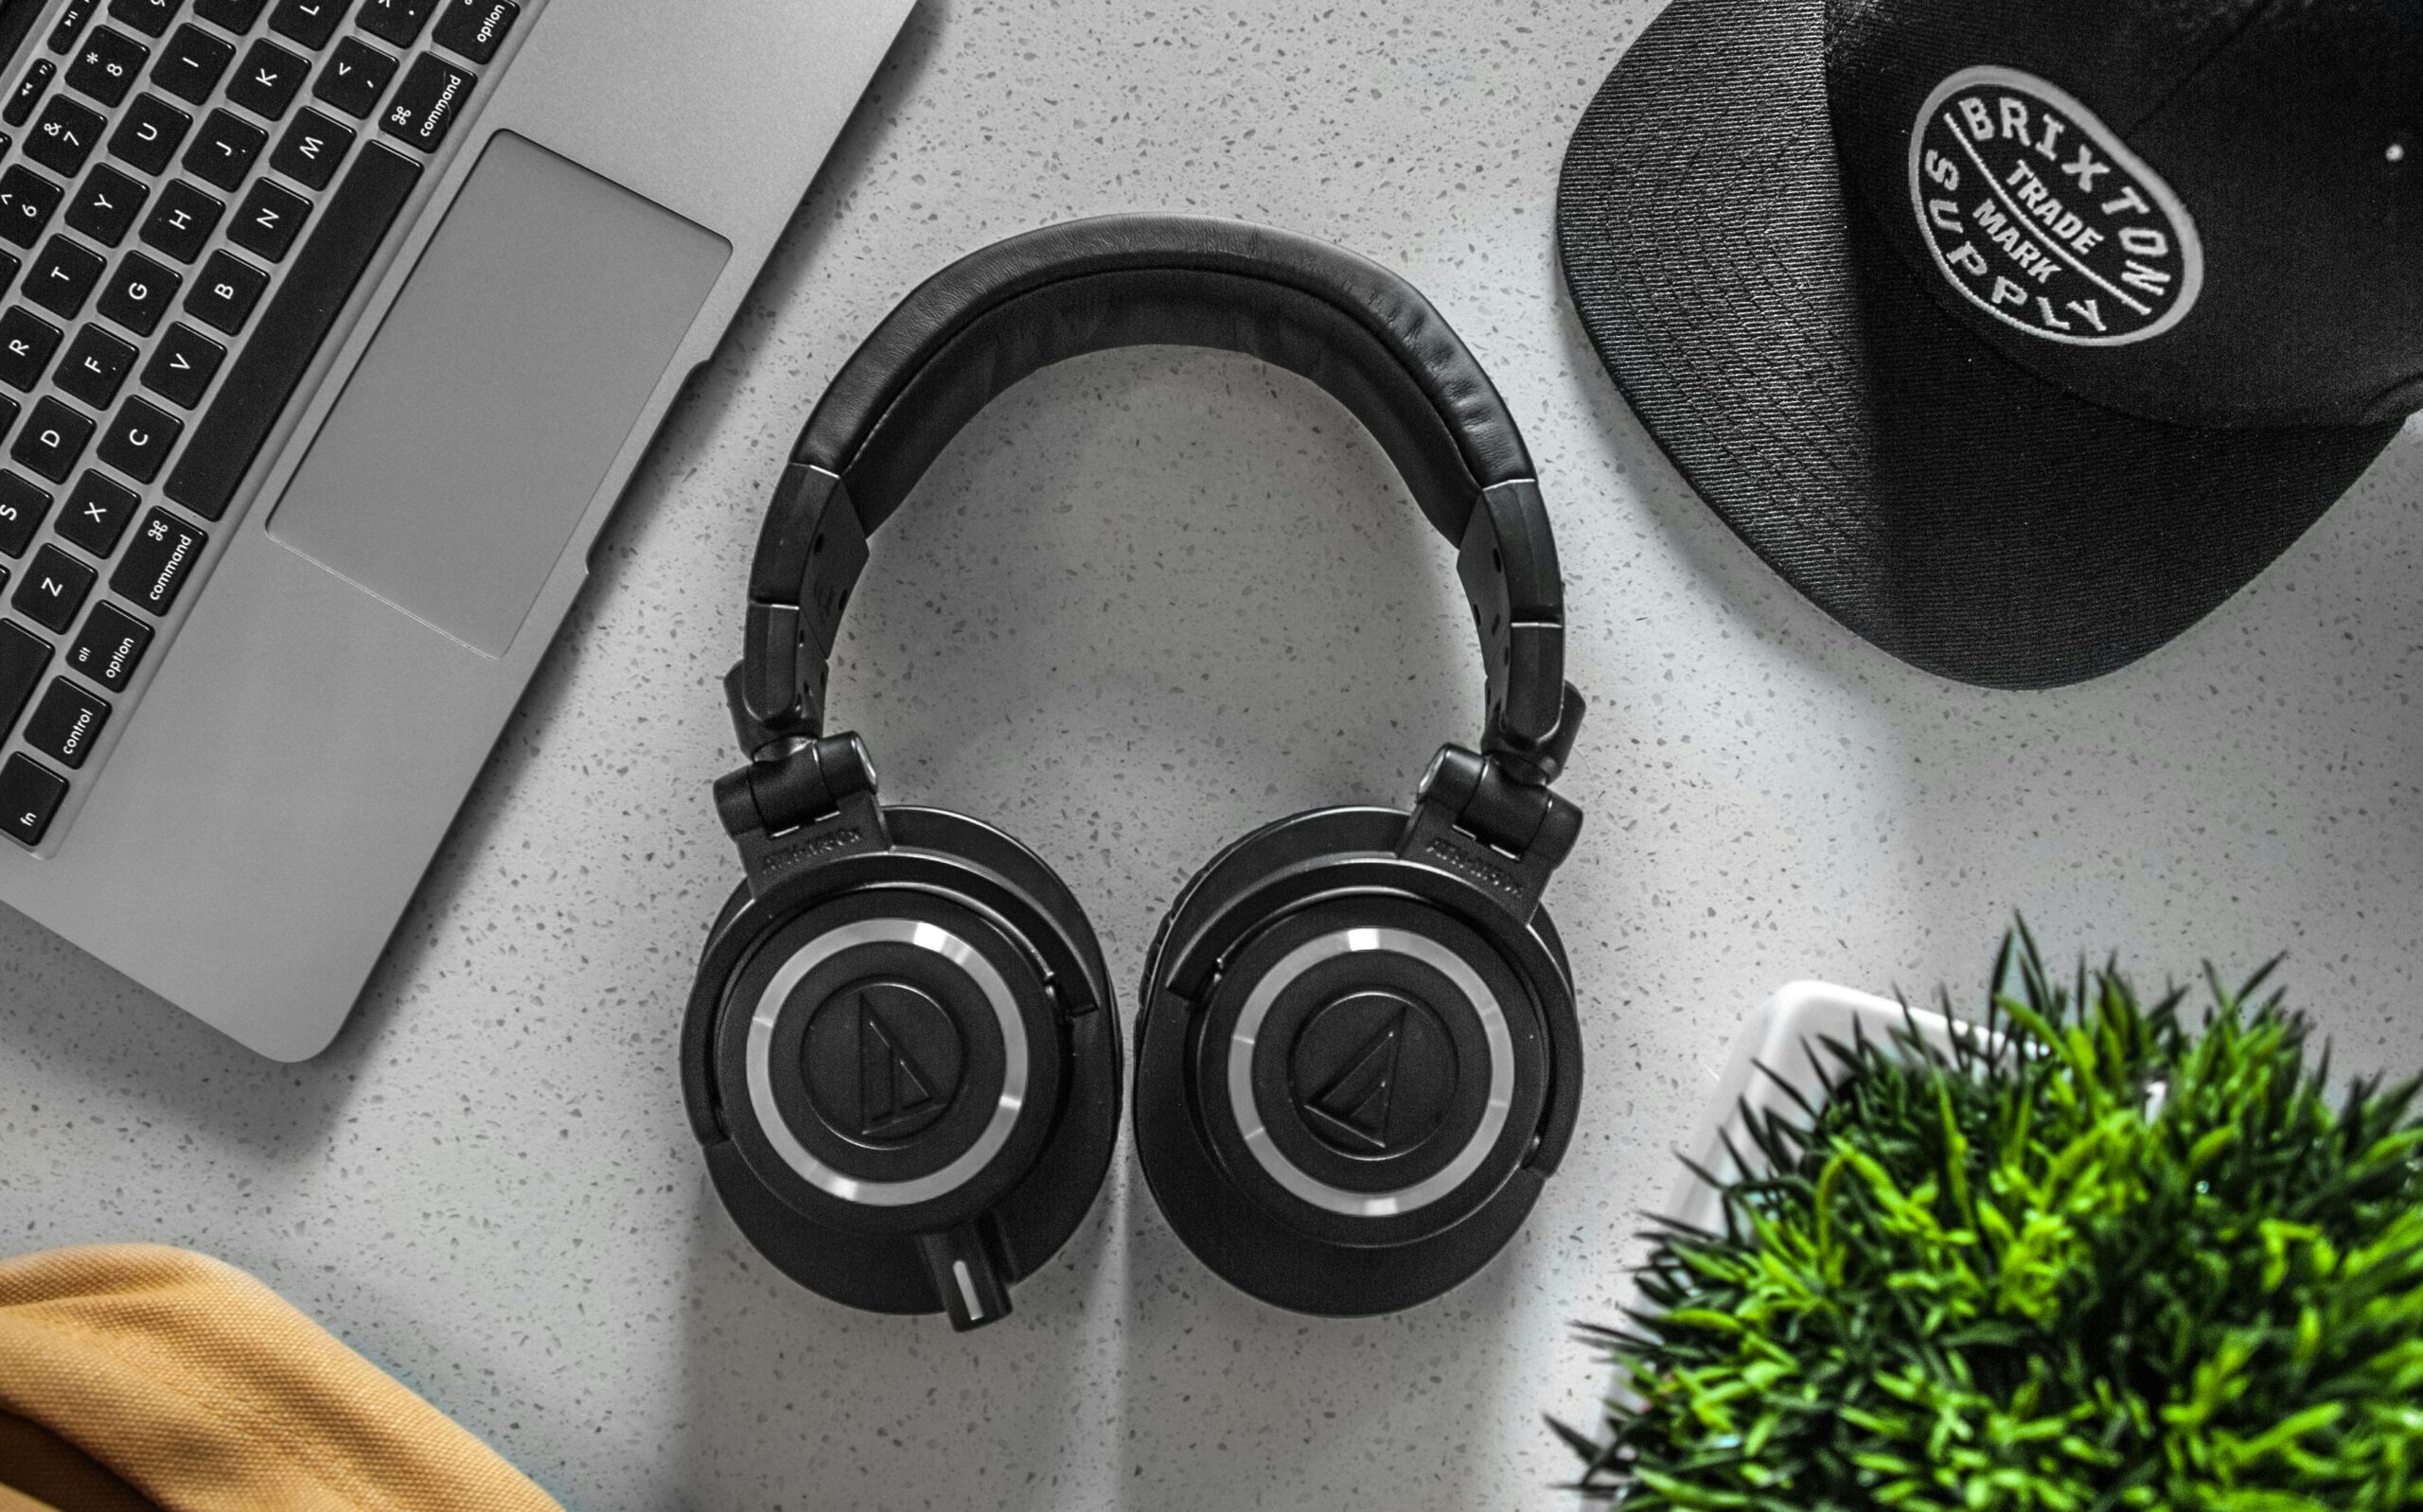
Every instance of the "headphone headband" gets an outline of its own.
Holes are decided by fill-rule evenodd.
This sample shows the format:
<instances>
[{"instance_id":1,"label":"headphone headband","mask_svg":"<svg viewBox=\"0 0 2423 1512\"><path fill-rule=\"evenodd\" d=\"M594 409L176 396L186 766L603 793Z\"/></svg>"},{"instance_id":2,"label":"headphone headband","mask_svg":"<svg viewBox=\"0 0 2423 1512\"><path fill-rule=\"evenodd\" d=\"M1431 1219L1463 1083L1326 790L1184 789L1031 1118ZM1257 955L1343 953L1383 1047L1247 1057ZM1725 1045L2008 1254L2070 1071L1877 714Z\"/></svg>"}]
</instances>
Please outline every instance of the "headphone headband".
<instances>
[{"instance_id":1,"label":"headphone headband","mask_svg":"<svg viewBox=\"0 0 2423 1512\"><path fill-rule=\"evenodd\" d=\"M1539 782L1557 775L1580 724L1581 699L1563 680L1563 595L1550 527L1519 432L1494 388L1458 337L1416 289L1380 266L1311 238L1232 221L1187 217L1124 216L1072 222L1013 237L963 258L915 290L858 349L815 409L780 483L752 562L746 657L727 681L736 730L748 751L822 732L827 661L849 594L867 560L866 536L889 519L945 445L993 398L1036 370L1082 354L1146 343L1206 346L1251 355L1309 378L1349 408L1388 451L1430 523L1459 547L1459 567L1489 671L1485 748Z\"/></svg>"}]
</instances>

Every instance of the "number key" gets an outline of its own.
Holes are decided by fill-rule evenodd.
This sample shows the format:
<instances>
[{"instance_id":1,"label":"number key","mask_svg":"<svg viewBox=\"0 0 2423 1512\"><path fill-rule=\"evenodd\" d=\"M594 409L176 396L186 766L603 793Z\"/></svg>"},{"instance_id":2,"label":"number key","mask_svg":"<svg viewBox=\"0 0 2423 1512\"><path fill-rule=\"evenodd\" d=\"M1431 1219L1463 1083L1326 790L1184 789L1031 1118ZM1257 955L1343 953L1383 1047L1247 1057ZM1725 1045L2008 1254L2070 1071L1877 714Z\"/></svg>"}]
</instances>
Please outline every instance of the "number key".
<instances>
[{"instance_id":1,"label":"number key","mask_svg":"<svg viewBox=\"0 0 2423 1512\"><path fill-rule=\"evenodd\" d=\"M225 203L182 180L172 181L163 191L141 231L141 240L181 262L190 263L199 257L223 214Z\"/></svg>"},{"instance_id":2,"label":"number key","mask_svg":"<svg viewBox=\"0 0 2423 1512\"><path fill-rule=\"evenodd\" d=\"M54 632L66 634L97 579L97 571L53 544L39 550L9 603L14 609Z\"/></svg>"},{"instance_id":3,"label":"number key","mask_svg":"<svg viewBox=\"0 0 2423 1512\"><path fill-rule=\"evenodd\" d=\"M171 306L183 276L138 253L129 253L105 289L97 308L101 315L140 335L150 335Z\"/></svg>"},{"instance_id":4,"label":"number key","mask_svg":"<svg viewBox=\"0 0 2423 1512\"><path fill-rule=\"evenodd\" d=\"M226 356L226 349L182 322L172 323L141 375L141 384L187 411L197 408Z\"/></svg>"},{"instance_id":5,"label":"number key","mask_svg":"<svg viewBox=\"0 0 2423 1512\"><path fill-rule=\"evenodd\" d=\"M80 173L95 146L98 143L106 122L100 114L71 99L60 96L50 100L26 143L25 151L29 158L69 179Z\"/></svg>"},{"instance_id":6,"label":"number key","mask_svg":"<svg viewBox=\"0 0 2423 1512\"><path fill-rule=\"evenodd\" d=\"M87 469L80 478L55 528L60 537L103 560L113 553L139 505L140 496L97 470Z\"/></svg>"},{"instance_id":7,"label":"number key","mask_svg":"<svg viewBox=\"0 0 2423 1512\"><path fill-rule=\"evenodd\" d=\"M0 554L13 559L24 555L50 507L53 496L13 471L0 471Z\"/></svg>"},{"instance_id":8,"label":"number key","mask_svg":"<svg viewBox=\"0 0 2423 1512\"><path fill-rule=\"evenodd\" d=\"M154 37L161 35L172 20L179 6L179 0L111 0L110 12L113 18L142 30Z\"/></svg>"},{"instance_id":9,"label":"number key","mask_svg":"<svg viewBox=\"0 0 2423 1512\"><path fill-rule=\"evenodd\" d=\"M66 75L67 85L112 107L122 101L150 57L149 48L109 26L98 27L79 51Z\"/></svg>"},{"instance_id":10,"label":"number key","mask_svg":"<svg viewBox=\"0 0 2423 1512\"><path fill-rule=\"evenodd\" d=\"M231 192L240 187L266 143L267 132L222 109L211 112L183 159L185 167L197 176Z\"/></svg>"},{"instance_id":11,"label":"number key","mask_svg":"<svg viewBox=\"0 0 2423 1512\"><path fill-rule=\"evenodd\" d=\"M19 164L0 174L0 237L22 248L33 247L64 196L63 188Z\"/></svg>"},{"instance_id":12,"label":"number key","mask_svg":"<svg viewBox=\"0 0 2423 1512\"><path fill-rule=\"evenodd\" d=\"M192 125L192 117L153 94L139 95L107 142L109 153L146 173L155 175L165 172Z\"/></svg>"},{"instance_id":13,"label":"number key","mask_svg":"<svg viewBox=\"0 0 2423 1512\"><path fill-rule=\"evenodd\" d=\"M230 335L239 333L266 288L267 274L225 252L214 253L184 303L186 308L203 322Z\"/></svg>"},{"instance_id":14,"label":"number key","mask_svg":"<svg viewBox=\"0 0 2423 1512\"><path fill-rule=\"evenodd\" d=\"M21 391L30 392L41 380L63 336L61 330L23 308L12 306L0 319L0 380Z\"/></svg>"}]
</instances>

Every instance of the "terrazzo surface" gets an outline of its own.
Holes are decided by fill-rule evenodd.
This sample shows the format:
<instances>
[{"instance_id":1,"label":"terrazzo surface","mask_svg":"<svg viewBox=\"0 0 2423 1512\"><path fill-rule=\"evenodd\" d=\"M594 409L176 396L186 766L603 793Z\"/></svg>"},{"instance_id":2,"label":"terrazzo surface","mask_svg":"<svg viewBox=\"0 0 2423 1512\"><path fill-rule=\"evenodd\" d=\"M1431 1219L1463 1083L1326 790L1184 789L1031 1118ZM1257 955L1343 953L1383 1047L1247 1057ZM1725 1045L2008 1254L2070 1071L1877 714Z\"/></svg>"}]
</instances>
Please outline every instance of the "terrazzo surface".
<instances>
[{"instance_id":1,"label":"terrazzo surface","mask_svg":"<svg viewBox=\"0 0 2423 1512\"><path fill-rule=\"evenodd\" d=\"M2361 484L2262 579L2174 645L2110 679L2052 694L2005 695L1939 682L1872 652L1785 589L1677 483L1593 361L1552 267L1552 185L1570 126L1649 8L1641 4L924 3L720 356L680 408L598 554L596 573L337 1046L299 1067L261 1063L12 914L0 917L0 1252L115 1239L195 1245L252 1270L496 1444L577 1509L1560 1507L1566 1465L1541 1415L1586 1415L1599 1374L1567 1329L1618 1305L1633 1216L1671 1189L1671 1156L1747 1011L1782 981L1813 976L1877 990L1973 983L2015 908L2059 951L2120 949L2150 978L2290 952L2286 979L2352 1067L2423 1065L2416 919L2422 899L2423 432L2411 427ZM1591 1089L1573 1152L1519 1240L1474 1283L1408 1316L1342 1325L1276 1314L1230 1292L1183 1252L1122 1156L1095 1215L995 1329L855 1316L802 1293L752 1255L717 1211L683 1121L672 1054L696 948L737 870L711 816L706 781L729 760L716 679L736 650L743 562L776 460L854 341L925 273L1000 235L1073 216L1146 206L1239 215L1329 237L1401 268L1430 294L1491 370L1526 431L1557 515L1574 624L1572 674L1597 706L1567 789L1591 814L1583 851L1550 894L1583 988ZM1448 551L1425 534L1374 444L1303 383L1244 360L1157 350L1085 360L1032 379L981 417L883 538L847 632L836 708L874 742L889 795L990 817L1052 859L1092 911L1118 979L1131 984L1167 898L1225 840L1291 809L1404 800L1438 743L1471 737L1477 674Z\"/></svg>"}]
</instances>

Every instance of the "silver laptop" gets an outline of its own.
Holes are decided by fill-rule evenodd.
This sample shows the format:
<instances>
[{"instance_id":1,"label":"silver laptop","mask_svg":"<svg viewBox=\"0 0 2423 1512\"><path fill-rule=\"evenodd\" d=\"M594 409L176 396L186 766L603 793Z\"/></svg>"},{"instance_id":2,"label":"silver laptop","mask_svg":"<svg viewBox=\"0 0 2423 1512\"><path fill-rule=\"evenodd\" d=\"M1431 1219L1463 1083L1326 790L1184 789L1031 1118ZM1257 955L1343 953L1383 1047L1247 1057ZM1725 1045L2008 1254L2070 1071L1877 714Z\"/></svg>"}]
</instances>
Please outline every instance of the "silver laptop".
<instances>
[{"instance_id":1,"label":"silver laptop","mask_svg":"<svg viewBox=\"0 0 2423 1512\"><path fill-rule=\"evenodd\" d=\"M292 1061L317 1054L337 1031L585 575L588 549L689 373L708 359L914 0L0 0L0 899L263 1055Z\"/></svg>"}]
</instances>

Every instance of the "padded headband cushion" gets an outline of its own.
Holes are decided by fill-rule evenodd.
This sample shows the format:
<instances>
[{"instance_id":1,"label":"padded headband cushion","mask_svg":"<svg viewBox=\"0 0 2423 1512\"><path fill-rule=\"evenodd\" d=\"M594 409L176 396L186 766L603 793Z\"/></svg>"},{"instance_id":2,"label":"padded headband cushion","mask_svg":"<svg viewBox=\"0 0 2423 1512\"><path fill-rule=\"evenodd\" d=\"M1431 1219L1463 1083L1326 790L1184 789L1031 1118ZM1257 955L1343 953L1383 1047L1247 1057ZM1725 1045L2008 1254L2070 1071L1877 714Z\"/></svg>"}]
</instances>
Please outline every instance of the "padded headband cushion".
<instances>
[{"instance_id":1,"label":"padded headband cushion","mask_svg":"<svg viewBox=\"0 0 2423 1512\"><path fill-rule=\"evenodd\" d=\"M1074 356L1133 344L1183 344L1226 349L1256 357L1307 378L1348 406L1388 451L1426 516L1451 540L1459 539L1481 490L1533 476L1518 430L1493 385L1458 337L1420 292L1391 272L1326 243L1269 228L1203 217L1120 216L1071 222L1015 237L972 255L927 281L882 323L840 374L812 415L793 458L840 476L867 532L889 517L953 435L991 399L1037 370Z\"/></svg>"}]
</instances>

